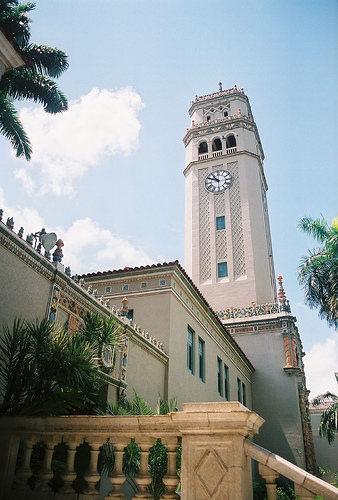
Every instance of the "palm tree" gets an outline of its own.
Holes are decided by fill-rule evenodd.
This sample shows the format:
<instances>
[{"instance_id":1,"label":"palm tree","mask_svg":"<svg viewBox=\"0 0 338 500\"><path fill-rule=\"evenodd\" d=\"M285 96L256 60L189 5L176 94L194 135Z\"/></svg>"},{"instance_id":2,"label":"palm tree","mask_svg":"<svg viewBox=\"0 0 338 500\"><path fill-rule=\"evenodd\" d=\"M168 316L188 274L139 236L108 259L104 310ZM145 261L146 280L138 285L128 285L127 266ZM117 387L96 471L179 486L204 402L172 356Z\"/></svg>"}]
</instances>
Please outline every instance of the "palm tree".
<instances>
[{"instance_id":1,"label":"palm tree","mask_svg":"<svg viewBox=\"0 0 338 500\"><path fill-rule=\"evenodd\" d=\"M101 319L101 324L105 325L105 338L89 340L86 331L70 334L49 323L47 319L34 322L26 322L19 319L15 320L12 329L5 325L3 329L3 334L0 338L0 401L0 415L55 416L81 410L87 413L90 408L99 404L99 390L102 383L99 367L96 360L101 340L110 345L119 345L121 340L115 321L106 322ZM107 322L112 329L108 332Z\"/></svg>"},{"instance_id":2,"label":"palm tree","mask_svg":"<svg viewBox=\"0 0 338 500\"><path fill-rule=\"evenodd\" d=\"M67 55L61 50L43 45L30 44L30 19L27 14L35 8L35 3L29 2L20 5L18 0L0 0L0 28L18 49L25 63L23 67L11 70L4 74L0 81L0 132L8 138L16 152L17 157L24 157L30 161L32 150L30 142L21 123L17 112L12 103L15 99L21 100L26 99L41 103L47 113L58 113L66 110L68 106L67 99L52 79L57 78L68 68Z\"/></svg>"},{"instance_id":3,"label":"palm tree","mask_svg":"<svg viewBox=\"0 0 338 500\"><path fill-rule=\"evenodd\" d=\"M338 396L332 393L328 392L318 396L312 400L312 406L318 406L324 403L329 403L328 407L324 410L321 416L319 431L319 436L327 438L329 444L333 444L335 436L335 432L338 432Z\"/></svg>"},{"instance_id":4,"label":"palm tree","mask_svg":"<svg viewBox=\"0 0 338 500\"><path fill-rule=\"evenodd\" d=\"M298 227L304 232L314 237L320 244L319 248L309 252L309 256L304 257L299 267L299 278L300 284L305 288L305 302L311 308L318 308L320 317L327 320L329 325L338 328L338 216L330 226L324 218L316 219L305 217L300 222Z\"/></svg>"}]
</instances>

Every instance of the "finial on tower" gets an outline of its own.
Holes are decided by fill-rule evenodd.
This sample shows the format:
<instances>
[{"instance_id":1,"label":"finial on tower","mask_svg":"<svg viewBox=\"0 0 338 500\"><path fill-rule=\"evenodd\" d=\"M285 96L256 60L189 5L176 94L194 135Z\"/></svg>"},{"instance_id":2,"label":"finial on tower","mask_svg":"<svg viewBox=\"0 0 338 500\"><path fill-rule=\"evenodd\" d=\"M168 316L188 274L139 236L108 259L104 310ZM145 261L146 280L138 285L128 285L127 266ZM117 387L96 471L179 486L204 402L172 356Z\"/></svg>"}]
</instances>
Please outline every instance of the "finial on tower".
<instances>
[{"instance_id":1,"label":"finial on tower","mask_svg":"<svg viewBox=\"0 0 338 500\"><path fill-rule=\"evenodd\" d=\"M222 82L219 82L219 91L222 91Z\"/></svg>"},{"instance_id":2,"label":"finial on tower","mask_svg":"<svg viewBox=\"0 0 338 500\"><path fill-rule=\"evenodd\" d=\"M279 283L279 287L278 294L280 304L280 308L282 311L291 312L291 309L289 301L286 298L285 292L283 286L283 278L280 274L277 278Z\"/></svg>"}]
</instances>

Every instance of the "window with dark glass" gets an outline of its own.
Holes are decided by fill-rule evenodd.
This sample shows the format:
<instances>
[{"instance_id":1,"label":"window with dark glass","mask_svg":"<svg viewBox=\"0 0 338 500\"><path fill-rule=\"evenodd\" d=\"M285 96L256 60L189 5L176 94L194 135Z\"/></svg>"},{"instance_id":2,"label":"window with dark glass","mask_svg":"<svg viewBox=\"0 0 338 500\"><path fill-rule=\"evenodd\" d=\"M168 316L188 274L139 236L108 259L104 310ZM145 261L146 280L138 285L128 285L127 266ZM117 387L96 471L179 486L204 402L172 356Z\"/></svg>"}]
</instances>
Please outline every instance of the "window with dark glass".
<instances>
[{"instance_id":1,"label":"window with dark glass","mask_svg":"<svg viewBox=\"0 0 338 500\"><path fill-rule=\"evenodd\" d=\"M194 373L194 331L189 327L188 327L187 348L187 366L188 370L192 373Z\"/></svg>"},{"instance_id":2,"label":"window with dark glass","mask_svg":"<svg viewBox=\"0 0 338 500\"><path fill-rule=\"evenodd\" d=\"M216 217L216 230L224 230L225 228L225 216L220 216Z\"/></svg>"},{"instance_id":3,"label":"window with dark glass","mask_svg":"<svg viewBox=\"0 0 338 500\"><path fill-rule=\"evenodd\" d=\"M227 401L231 400L230 399L229 390L229 370L228 366L224 364L224 396Z\"/></svg>"},{"instance_id":4,"label":"window with dark glass","mask_svg":"<svg viewBox=\"0 0 338 500\"><path fill-rule=\"evenodd\" d=\"M244 383L242 383L242 402L245 407L247 405L246 396L246 387Z\"/></svg>"},{"instance_id":5,"label":"window with dark glass","mask_svg":"<svg viewBox=\"0 0 338 500\"><path fill-rule=\"evenodd\" d=\"M241 381L238 377L237 380L237 391L238 395L237 395L238 397L237 398L239 402L242 402L242 388Z\"/></svg>"},{"instance_id":6,"label":"window with dark glass","mask_svg":"<svg viewBox=\"0 0 338 500\"><path fill-rule=\"evenodd\" d=\"M222 375L222 360L219 358L217 358L217 375L218 393L222 396L223 396L223 392Z\"/></svg>"},{"instance_id":7,"label":"window with dark glass","mask_svg":"<svg viewBox=\"0 0 338 500\"><path fill-rule=\"evenodd\" d=\"M199 337L198 342L198 346L199 366L199 376L200 380L204 382L205 378L205 342L201 339Z\"/></svg>"},{"instance_id":8,"label":"window with dark glass","mask_svg":"<svg viewBox=\"0 0 338 500\"><path fill-rule=\"evenodd\" d=\"M228 269L227 262L222 262L217 264L218 268L218 278L221 278L228 277Z\"/></svg>"}]
</instances>

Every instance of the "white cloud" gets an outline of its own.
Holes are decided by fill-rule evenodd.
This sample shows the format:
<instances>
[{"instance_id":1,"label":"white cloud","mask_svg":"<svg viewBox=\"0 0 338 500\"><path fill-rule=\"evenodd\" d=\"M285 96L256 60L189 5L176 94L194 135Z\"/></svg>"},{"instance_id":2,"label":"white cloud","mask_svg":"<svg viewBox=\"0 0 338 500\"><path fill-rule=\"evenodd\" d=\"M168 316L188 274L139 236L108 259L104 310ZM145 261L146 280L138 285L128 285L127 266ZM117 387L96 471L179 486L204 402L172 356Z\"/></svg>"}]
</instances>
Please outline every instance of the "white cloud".
<instances>
[{"instance_id":1,"label":"white cloud","mask_svg":"<svg viewBox=\"0 0 338 500\"><path fill-rule=\"evenodd\" d=\"M101 227L99 223L87 218L76 220L68 228L48 226L36 210L28 207L18 207L14 208L7 205L4 197L3 190L0 189L0 205L4 210L3 222L7 221L7 217L13 217L15 222L14 232L18 232L22 225L25 229L24 238L32 232L37 232L44 226L47 232L55 232L64 242L63 252L64 256L62 263L66 266L70 266L73 274L80 274L105 270L112 270L127 267L132 267L150 264L154 262L143 250L136 247L126 238L114 234L109 230Z\"/></svg>"},{"instance_id":2,"label":"white cloud","mask_svg":"<svg viewBox=\"0 0 338 500\"><path fill-rule=\"evenodd\" d=\"M307 383L307 387L311 392L310 399L318 395L328 391L338 394L338 388L334 373L338 371L338 331L333 331L330 337L325 339L322 343L316 343L305 356L304 360Z\"/></svg>"},{"instance_id":3,"label":"white cloud","mask_svg":"<svg viewBox=\"0 0 338 500\"><path fill-rule=\"evenodd\" d=\"M65 243L64 252L64 261L65 265L70 265L73 273L82 274L82 273L116 269L150 264L154 262L142 249L138 249L134 246L126 239L114 234L110 231L101 227L98 223L89 218L86 218L75 221L66 231L61 228L56 228Z\"/></svg>"},{"instance_id":4,"label":"white cloud","mask_svg":"<svg viewBox=\"0 0 338 500\"><path fill-rule=\"evenodd\" d=\"M104 158L118 154L128 154L138 147L140 130L141 126L137 115L144 106L139 95L131 88L124 88L114 91L94 89L86 95L81 96L79 100L70 103L68 111L61 114L51 115L45 112L40 108L23 108L20 113L20 117L31 141L33 149L32 161L16 171L16 177L21 180L28 193L32 193L33 189L40 194L51 192L57 195L72 195L74 191L74 183L77 178L85 174L88 169L97 166Z\"/></svg>"}]
</instances>

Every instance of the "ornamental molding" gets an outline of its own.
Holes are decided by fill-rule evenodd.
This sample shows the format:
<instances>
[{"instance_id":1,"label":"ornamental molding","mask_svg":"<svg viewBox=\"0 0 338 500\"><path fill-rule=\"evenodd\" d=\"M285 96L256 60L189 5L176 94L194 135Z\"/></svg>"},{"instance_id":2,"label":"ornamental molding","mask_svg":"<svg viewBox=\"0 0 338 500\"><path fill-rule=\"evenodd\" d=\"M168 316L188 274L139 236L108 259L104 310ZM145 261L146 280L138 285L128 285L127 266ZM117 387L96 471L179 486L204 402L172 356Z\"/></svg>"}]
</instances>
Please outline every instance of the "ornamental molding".
<instances>
[{"instance_id":1,"label":"ornamental molding","mask_svg":"<svg viewBox=\"0 0 338 500\"><path fill-rule=\"evenodd\" d=\"M83 289L73 281L72 281L65 276L58 272L55 277L55 284L61 288L63 295L67 296L68 299L80 304L84 309L89 310L96 313L99 308L100 312L108 316L111 314L111 311L99 302L99 300L94 298L93 296L89 294Z\"/></svg>"},{"instance_id":2,"label":"ornamental molding","mask_svg":"<svg viewBox=\"0 0 338 500\"><path fill-rule=\"evenodd\" d=\"M185 146L193 139L208 135L217 133L225 131L233 130L239 128L244 128L253 131L255 134L259 144L260 144L257 127L255 123L248 118L244 118L230 117L230 121L228 117L223 120L217 120L210 122L203 122L200 124L194 124L192 128L188 129L187 133L183 139Z\"/></svg>"},{"instance_id":3,"label":"ornamental molding","mask_svg":"<svg viewBox=\"0 0 338 500\"><path fill-rule=\"evenodd\" d=\"M17 237L15 237L11 234L3 231L3 227L0 227L0 244L10 252L19 258L23 262L28 265L40 274L47 278L48 280L52 280L55 273L56 269L53 264L35 250L30 247L23 242L17 241Z\"/></svg>"}]
</instances>

